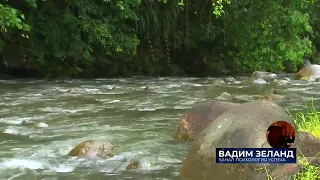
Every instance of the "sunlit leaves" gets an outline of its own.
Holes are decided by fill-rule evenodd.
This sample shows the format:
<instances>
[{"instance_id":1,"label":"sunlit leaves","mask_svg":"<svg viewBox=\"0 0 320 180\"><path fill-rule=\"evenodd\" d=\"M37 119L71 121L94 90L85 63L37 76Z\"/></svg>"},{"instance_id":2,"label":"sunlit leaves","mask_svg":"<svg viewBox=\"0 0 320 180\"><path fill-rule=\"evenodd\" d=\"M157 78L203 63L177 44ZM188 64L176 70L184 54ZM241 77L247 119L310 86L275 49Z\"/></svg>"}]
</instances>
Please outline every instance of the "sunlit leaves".
<instances>
[{"instance_id":1,"label":"sunlit leaves","mask_svg":"<svg viewBox=\"0 0 320 180\"><path fill-rule=\"evenodd\" d=\"M18 10L11 7L7 5L0 4L0 32L7 32L8 28L16 28L20 30L30 31L28 30L30 30L30 26L29 26L22 21L25 19L24 15L19 12Z\"/></svg>"},{"instance_id":2,"label":"sunlit leaves","mask_svg":"<svg viewBox=\"0 0 320 180\"><path fill-rule=\"evenodd\" d=\"M184 0L180 0L178 3L179 6L184 6Z\"/></svg>"},{"instance_id":3,"label":"sunlit leaves","mask_svg":"<svg viewBox=\"0 0 320 180\"><path fill-rule=\"evenodd\" d=\"M212 3L213 7L213 14L217 16L221 16L224 12L223 7L223 0L217 0L217 1ZM228 1L229 3L231 2L229 1Z\"/></svg>"}]
</instances>

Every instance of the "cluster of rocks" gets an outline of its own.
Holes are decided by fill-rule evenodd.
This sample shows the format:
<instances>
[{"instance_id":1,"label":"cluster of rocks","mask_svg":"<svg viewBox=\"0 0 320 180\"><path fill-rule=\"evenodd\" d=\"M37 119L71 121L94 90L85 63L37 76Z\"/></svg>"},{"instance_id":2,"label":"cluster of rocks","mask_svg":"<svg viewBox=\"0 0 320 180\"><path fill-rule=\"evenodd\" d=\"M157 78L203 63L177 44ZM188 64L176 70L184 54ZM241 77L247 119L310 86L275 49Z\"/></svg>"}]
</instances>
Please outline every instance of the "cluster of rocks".
<instances>
[{"instance_id":1,"label":"cluster of rocks","mask_svg":"<svg viewBox=\"0 0 320 180\"><path fill-rule=\"evenodd\" d=\"M295 73L289 77L287 77L283 79L278 79L278 78L277 74L269 72L263 71L256 71L252 73L249 79L244 80L245 83L262 84L266 84L277 81L277 83L286 83L291 80L299 80L316 81L320 81L320 65L315 64L311 64L306 66L296 73ZM238 84L242 83L242 82L232 77L225 77L227 78L213 80L212 84Z\"/></svg>"},{"instance_id":2,"label":"cluster of rocks","mask_svg":"<svg viewBox=\"0 0 320 180\"><path fill-rule=\"evenodd\" d=\"M258 84L267 84L272 83L283 84L287 84L290 80L295 80L320 81L320 65L312 64L310 64L305 67L298 72L292 75L290 78L286 77L282 79L279 79L276 74L270 72L260 71L256 71L252 73L250 78L243 81L242 82L232 77L228 77L223 79L217 79L213 80L212 84L239 84L243 82L247 83ZM258 99L263 100L299 100L302 98L301 97L295 94L287 94L283 92L279 92L278 90L274 89L272 89L264 94ZM227 92L224 92L218 96L214 98L215 100L224 101L231 101L233 100L232 95Z\"/></svg>"},{"instance_id":3,"label":"cluster of rocks","mask_svg":"<svg viewBox=\"0 0 320 180\"><path fill-rule=\"evenodd\" d=\"M275 165L245 164L216 164L216 148L226 147L227 148L270 148L266 139L266 129L274 122L279 120L286 121L294 127L296 132L296 139L292 147L297 148L299 155L303 155L312 165L320 165L320 140L307 132L298 131L292 119L288 114L286 110L272 101L264 100L255 100L255 101L244 103L237 103L218 101L206 101L199 104L189 110L180 118L179 125L173 139L180 141L193 141L186 158L183 162L180 175L182 179L198 179L211 180L213 177L217 179L265 179L267 175L264 171L256 171L256 169L266 166L267 170L275 177L282 179L288 178L297 173L303 168L303 164L287 164L283 165L279 164ZM112 157L117 154L114 147L109 141L89 140L81 143L76 146L70 151L68 155L88 158L105 158ZM139 167L139 161L132 161L127 165L127 170L134 169Z\"/></svg>"},{"instance_id":4,"label":"cluster of rocks","mask_svg":"<svg viewBox=\"0 0 320 180\"><path fill-rule=\"evenodd\" d=\"M273 89L264 95L259 100L243 103L226 102L232 100L232 96L228 93L224 92L213 100L202 102L189 110L180 118L178 127L173 139L180 141L193 141L187 156L182 165L180 175L183 180L196 179L208 180L217 179L231 180L236 179L246 179L254 180L267 179L268 174L263 171L255 170L264 167L274 177L280 179L287 179L299 172L303 168L302 164L277 165L243 164L216 164L216 148L253 148L270 147L267 142L265 133L269 125L278 120L286 121L294 127L296 132L296 139L292 147L297 148L299 155L303 155L311 164L320 165L320 140L307 132L302 132L297 130L294 122L285 109L274 102L268 100L279 100L288 98L288 96L279 95L279 91ZM69 155L74 156L90 158L103 158L115 156L116 152L114 147L109 141L89 140L81 143L76 146L70 151ZM308 65L297 73L293 75L291 79L313 80L317 81L320 76L320 65ZM249 81L256 84L265 84L276 80L277 75L269 72L256 71L252 75ZM228 83L237 84L242 82L230 77L220 81L216 80L215 83ZM139 161L132 161L127 167L127 169L136 169L139 165Z\"/></svg>"},{"instance_id":5,"label":"cluster of rocks","mask_svg":"<svg viewBox=\"0 0 320 180\"><path fill-rule=\"evenodd\" d=\"M244 82L248 83L259 84L267 84L273 81L277 78L277 75L274 73L262 71L254 71L256 72L252 73L250 78L244 81ZM223 79L217 79L212 82L214 84L238 84L242 83L241 81L234 79L236 78L231 77L227 77Z\"/></svg>"}]
</instances>

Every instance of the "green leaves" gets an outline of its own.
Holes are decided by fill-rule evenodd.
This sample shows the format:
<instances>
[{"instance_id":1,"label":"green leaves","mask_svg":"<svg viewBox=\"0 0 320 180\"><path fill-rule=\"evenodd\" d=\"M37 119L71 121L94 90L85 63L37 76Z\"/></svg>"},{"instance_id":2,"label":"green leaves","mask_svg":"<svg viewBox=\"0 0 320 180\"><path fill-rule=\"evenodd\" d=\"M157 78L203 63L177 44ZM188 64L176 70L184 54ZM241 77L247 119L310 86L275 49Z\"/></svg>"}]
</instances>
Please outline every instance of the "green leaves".
<instances>
[{"instance_id":1,"label":"green leaves","mask_svg":"<svg viewBox=\"0 0 320 180\"><path fill-rule=\"evenodd\" d=\"M220 16L224 13L223 6L223 0L217 0L217 1L212 3L213 7L213 14L219 17ZM230 1L226 1L229 2L230 4Z\"/></svg>"},{"instance_id":2,"label":"green leaves","mask_svg":"<svg viewBox=\"0 0 320 180\"><path fill-rule=\"evenodd\" d=\"M235 42L234 44L240 52L237 55L240 60L254 69L261 70L278 70L283 68L282 64L286 61L289 61L297 64L302 62L304 56L312 54L311 41L305 38L307 32L312 32L312 29L309 23L309 15L302 12L301 6L295 6L299 2L297 1L305 3L305 0L294 0L294 3L285 4L284 2L278 1L266 1L262 3L246 0L246 12L236 11L233 14L237 14L238 18L233 20L235 22L234 28L238 27L238 31L233 36ZM231 24L232 19L230 19Z\"/></svg>"},{"instance_id":3,"label":"green leaves","mask_svg":"<svg viewBox=\"0 0 320 180\"><path fill-rule=\"evenodd\" d=\"M29 31L31 27L21 21L25 19L23 14L18 11L18 10L11 7L7 5L0 4L0 32L6 32L10 29L17 29L25 31Z\"/></svg>"},{"instance_id":4,"label":"green leaves","mask_svg":"<svg viewBox=\"0 0 320 180\"><path fill-rule=\"evenodd\" d=\"M30 5L28 6L34 7L32 8L37 8L36 0L25 0L26 3Z\"/></svg>"},{"instance_id":5,"label":"green leaves","mask_svg":"<svg viewBox=\"0 0 320 180\"><path fill-rule=\"evenodd\" d=\"M241 73L245 70L277 70L283 68L283 62L292 62L296 64L302 62L303 57L314 54L312 48L320 43L320 6L319 1L295 0L288 1L282 0L277 1L271 0L262 1L244 0L219 0L209 1L201 0L197 1L183 0L151 0L99 0L93 1L81 0L59 1L25 0L23 1L6 1L0 4L0 32L3 36L0 40L0 51L4 48L9 41L28 49L29 56L35 59L30 61L39 69L55 74L65 73L76 74L98 62L97 57L101 55L107 55L128 66L138 67L139 71L144 71L144 67L152 69L152 71L163 70L173 62L187 68L197 64L205 67L211 63L222 62L230 68ZM143 60L132 60L137 54L137 48L141 40L147 44L141 43L139 54ZM167 60L176 56L176 50L181 54L173 61ZM184 56L189 51L194 56L187 61L189 54ZM150 55L144 55L145 51L150 51ZM166 56L163 61L158 56ZM166 39L165 46L163 41L164 37ZM203 71L191 67L196 71ZM148 58L143 56L153 56ZM142 67L142 63L147 65Z\"/></svg>"}]
</instances>

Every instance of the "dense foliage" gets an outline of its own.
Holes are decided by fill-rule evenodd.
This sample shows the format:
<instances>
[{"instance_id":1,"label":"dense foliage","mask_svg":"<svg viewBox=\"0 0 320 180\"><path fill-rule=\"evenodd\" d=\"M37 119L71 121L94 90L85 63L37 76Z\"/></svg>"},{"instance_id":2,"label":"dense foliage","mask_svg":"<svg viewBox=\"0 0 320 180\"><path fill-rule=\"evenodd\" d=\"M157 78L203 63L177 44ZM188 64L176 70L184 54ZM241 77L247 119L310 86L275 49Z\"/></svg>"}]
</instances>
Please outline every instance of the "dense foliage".
<instances>
[{"instance_id":1,"label":"dense foliage","mask_svg":"<svg viewBox=\"0 0 320 180\"><path fill-rule=\"evenodd\" d=\"M268 0L264 1L242 0L201 0L197 1L183 0L77 0L58 0L54 1L38 0L23 0L17 1L1 0L0 5L0 69L2 73L25 76L45 76L49 77L64 76L94 77L101 76L164 75L212 76L234 73L243 74L258 70L280 71L291 65L291 70L296 71L295 66L302 63L304 58L311 58L316 64L320 47L320 27L319 23L320 15L320 4L318 0Z\"/></svg>"}]
</instances>

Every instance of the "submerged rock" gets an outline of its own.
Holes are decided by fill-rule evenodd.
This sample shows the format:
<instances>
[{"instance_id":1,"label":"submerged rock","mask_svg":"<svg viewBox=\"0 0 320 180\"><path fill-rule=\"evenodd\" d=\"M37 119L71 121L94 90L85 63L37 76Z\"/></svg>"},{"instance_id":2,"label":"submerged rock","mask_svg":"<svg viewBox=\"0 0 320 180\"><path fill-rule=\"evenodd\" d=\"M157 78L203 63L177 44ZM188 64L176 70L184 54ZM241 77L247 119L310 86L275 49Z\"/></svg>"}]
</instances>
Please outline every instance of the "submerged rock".
<instances>
[{"instance_id":1,"label":"submerged rock","mask_svg":"<svg viewBox=\"0 0 320 180\"><path fill-rule=\"evenodd\" d=\"M232 98L231 94L227 92L222 92L224 93L220 93L222 94L214 98L215 100L222 101L231 101L232 99Z\"/></svg>"},{"instance_id":2,"label":"submerged rock","mask_svg":"<svg viewBox=\"0 0 320 180\"><path fill-rule=\"evenodd\" d=\"M280 85L285 85L289 83L290 79L284 78L286 79L278 79L274 80L274 83Z\"/></svg>"},{"instance_id":3,"label":"submerged rock","mask_svg":"<svg viewBox=\"0 0 320 180\"><path fill-rule=\"evenodd\" d=\"M281 100L286 99L286 97L278 94L266 94L268 95L263 95L263 96L258 99L260 100Z\"/></svg>"},{"instance_id":4,"label":"submerged rock","mask_svg":"<svg viewBox=\"0 0 320 180\"><path fill-rule=\"evenodd\" d=\"M45 128L49 127L49 125L43 122L35 122L23 120L21 123L21 125L30 126L41 128Z\"/></svg>"},{"instance_id":5,"label":"submerged rock","mask_svg":"<svg viewBox=\"0 0 320 180\"><path fill-rule=\"evenodd\" d=\"M252 80L252 83L255 84L267 84L268 82L261 78L256 79Z\"/></svg>"},{"instance_id":6,"label":"submerged rock","mask_svg":"<svg viewBox=\"0 0 320 180\"><path fill-rule=\"evenodd\" d=\"M126 170L137 169L138 168L140 163L138 162L140 161L135 160L133 161L131 161L126 168Z\"/></svg>"},{"instance_id":7,"label":"submerged rock","mask_svg":"<svg viewBox=\"0 0 320 180\"><path fill-rule=\"evenodd\" d=\"M43 122L40 122L33 124L37 127L41 128L45 128L49 127L49 125Z\"/></svg>"},{"instance_id":8,"label":"submerged rock","mask_svg":"<svg viewBox=\"0 0 320 180\"><path fill-rule=\"evenodd\" d=\"M251 77L254 79L260 79L260 78L266 81L267 82L269 82L275 80L277 77L278 76L274 73L262 71L256 71L252 73Z\"/></svg>"},{"instance_id":9,"label":"submerged rock","mask_svg":"<svg viewBox=\"0 0 320 180\"><path fill-rule=\"evenodd\" d=\"M265 94L280 94L281 91L278 89L272 88L268 90Z\"/></svg>"},{"instance_id":10,"label":"submerged rock","mask_svg":"<svg viewBox=\"0 0 320 180\"><path fill-rule=\"evenodd\" d=\"M283 93L286 91L281 91L277 89L271 89L271 90L266 93L266 94L261 96L259 99L260 100L300 100L301 98L301 96L293 93Z\"/></svg>"},{"instance_id":11,"label":"submerged rock","mask_svg":"<svg viewBox=\"0 0 320 180\"><path fill-rule=\"evenodd\" d=\"M112 157L117 154L116 153L114 147L111 143L107 141L93 140L88 140L81 143L76 146L70 151L68 155L70 156L74 156L90 158L99 158Z\"/></svg>"},{"instance_id":12,"label":"submerged rock","mask_svg":"<svg viewBox=\"0 0 320 180\"><path fill-rule=\"evenodd\" d=\"M197 105L186 112L180 119L179 123L178 128L174 137L175 140L185 141L188 140L192 140L198 136L205 128L219 116L228 110L240 104L228 102L213 101L206 101Z\"/></svg>"},{"instance_id":13,"label":"submerged rock","mask_svg":"<svg viewBox=\"0 0 320 180\"><path fill-rule=\"evenodd\" d=\"M228 110L218 117L197 137L186 158L183 162L180 175L183 180L193 179L212 180L212 178L225 180L244 179L252 180L255 179L267 179L265 172L262 173L255 170L255 169L263 167L263 165L255 164L216 164L216 148L260 148L267 143L266 136L266 132L269 126L273 123L280 120L285 121L295 127L293 121L284 108L283 108L271 101L257 100L239 105ZM290 147L296 147L296 142ZM274 169L277 166L273 165Z\"/></svg>"},{"instance_id":14,"label":"submerged rock","mask_svg":"<svg viewBox=\"0 0 320 180\"><path fill-rule=\"evenodd\" d=\"M226 84L226 82L224 80L220 79L214 79L213 81L212 79L212 84Z\"/></svg>"},{"instance_id":15,"label":"submerged rock","mask_svg":"<svg viewBox=\"0 0 320 180\"><path fill-rule=\"evenodd\" d=\"M83 93L83 90L79 88L75 87L76 88L71 88L67 90L67 93L74 93L78 94L79 93Z\"/></svg>"},{"instance_id":16,"label":"submerged rock","mask_svg":"<svg viewBox=\"0 0 320 180\"><path fill-rule=\"evenodd\" d=\"M227 79L226 77L224 81L228 84L240 84L241 82L236 80L235 78L231 77L227 77Z\"/></svg>"}]
</instances>

